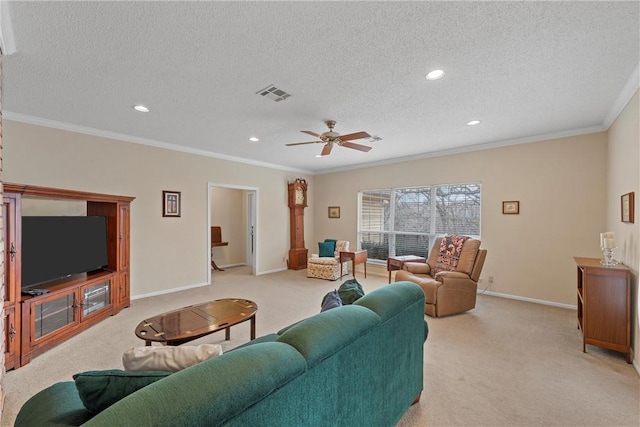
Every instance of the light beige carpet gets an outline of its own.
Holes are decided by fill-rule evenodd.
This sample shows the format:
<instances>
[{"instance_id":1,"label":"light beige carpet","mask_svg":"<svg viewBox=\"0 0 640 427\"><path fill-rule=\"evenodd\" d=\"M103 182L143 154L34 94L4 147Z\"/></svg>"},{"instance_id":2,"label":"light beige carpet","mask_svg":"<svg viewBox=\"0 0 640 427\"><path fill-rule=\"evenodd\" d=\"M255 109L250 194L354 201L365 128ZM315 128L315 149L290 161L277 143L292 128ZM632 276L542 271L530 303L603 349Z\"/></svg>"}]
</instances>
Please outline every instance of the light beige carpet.
<instances>
[{"instance_id":1,"label":"light beige carpet","mask_svg":"<svg viewBox=\"0 0 640 427\"><path fill-rule=\"evenodd\" d=\"M407 411L397 426L640 426L640 379L633 367L625 362L623 355L590 346L583 354L580 334L576 327L576 311L499 298L479 295L476 309L464 314L437 319L426 317L431 331L425 344L424 389L421 401ZM6 393L2 426L11 426L17 412L25 400L45 387L59 381L70 380L74 373L86 370L122 368L121 356L124 350L144 343L133 334L135 326L145 317L206 300L228 297L240 297L254 300L258 305L257 336L270 333L319 311L322 295L343 283L306 278L306 271L289 271L253 277L245 266L212 272L212 286L133 301L131 307L83 332L61 345L33 359L31 363L17 370L8 372L5 378ZM244 323L231 328L231 340L225 343L223 331L193 342L221 343L226 350L249 340L249 323ZM387 283L386 277L371 276L366 279L359 274L357 278L367 293Z\"/></svg>"}]
</instances>

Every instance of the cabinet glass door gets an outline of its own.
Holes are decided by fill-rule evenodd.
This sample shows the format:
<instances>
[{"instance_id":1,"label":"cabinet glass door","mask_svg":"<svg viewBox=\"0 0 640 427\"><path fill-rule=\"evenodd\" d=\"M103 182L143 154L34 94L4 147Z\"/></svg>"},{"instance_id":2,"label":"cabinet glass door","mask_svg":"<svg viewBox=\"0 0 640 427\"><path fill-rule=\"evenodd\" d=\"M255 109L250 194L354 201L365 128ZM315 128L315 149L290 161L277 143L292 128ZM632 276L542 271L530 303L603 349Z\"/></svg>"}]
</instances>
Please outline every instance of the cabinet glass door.
<instances>
[{"instance_id":1,"label":"cabinet glass door","mask_svg":"<svg viewBox=\"0 0 640 427\"><path fill-rule=\"evenodd\" d=\"M111 301L110 280L93 285L87 286L82 288L82 315L85 317L110 305Z\"/></svg>"},{"instance_id":2,"label":"cabinet glass door","mask_svg":"<svg viewBox=\"0 0 640 427\"><path fill-rule=\"evenodd\" d=\"M75 308L74 299L75 293L71 292L60 296L42 301L35 304L34 311L35 320L34 325L34 331L33 338L38 339L75 322Z\"/></svg>"}]
</instances>

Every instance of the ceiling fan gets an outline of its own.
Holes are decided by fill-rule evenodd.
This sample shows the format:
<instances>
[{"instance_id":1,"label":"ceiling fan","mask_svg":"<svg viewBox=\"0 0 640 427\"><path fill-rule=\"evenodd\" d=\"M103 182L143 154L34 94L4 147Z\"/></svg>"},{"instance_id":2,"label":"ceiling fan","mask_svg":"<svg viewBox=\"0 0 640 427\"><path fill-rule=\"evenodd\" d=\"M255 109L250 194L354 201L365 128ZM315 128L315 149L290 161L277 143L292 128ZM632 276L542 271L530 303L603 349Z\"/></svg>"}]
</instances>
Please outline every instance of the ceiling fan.
<instances>
[{"instance_id":1,"label":"ceiling fan","mask_svg":"<svg viewBox=\"0 0 640 427\"><path fill-rule=\"evenodd\" d=\"M321 156L329 155L334 145L336 145L361 151L368 152L372 147L350 142L351 140L371 137L368 133L363 131L345 135L341 135L333 131L336 122L332 120L329 120L325 122L330 131L320 134L310 131L300 131L320 139L319 140L306 142L292 143L286 144L286 146L291 146L318 143L325 143L324 147L321 153Z\"/></svg>"}]
</instances>

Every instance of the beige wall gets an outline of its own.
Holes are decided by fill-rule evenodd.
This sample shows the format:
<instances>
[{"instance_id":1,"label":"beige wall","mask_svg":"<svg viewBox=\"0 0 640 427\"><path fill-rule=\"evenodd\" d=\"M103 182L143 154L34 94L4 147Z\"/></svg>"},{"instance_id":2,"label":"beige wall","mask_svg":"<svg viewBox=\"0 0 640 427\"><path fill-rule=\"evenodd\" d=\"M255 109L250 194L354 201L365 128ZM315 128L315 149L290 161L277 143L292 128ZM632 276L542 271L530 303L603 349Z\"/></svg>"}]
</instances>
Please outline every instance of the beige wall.
<instances>
[{"instance_id":1,"label":"beige wall","mask_svg":"<svg viewBox=\"0 0 640 427\"><path fill-rule=\"evenodd\" d=\"M131 196L137 197L132 203L131 222L131 291L133 297L166 291L177 288L206 284L210 266L207 231L208 217L208 183L217 183L256 188L258 221L257 226L257 274L286 269L286 259L289 247L289 213L287 205L287 183L300 176L307 179L313 188L313 177L291 172L229 161L22 123L4 120L4 181ZM182 191L182 216L178 218L162 218L162 194L163 190ZM307 208L306 219L309 224L313 223L312 213Z\"/></svg>"},{"instance_id":2,"label":"beige wall","mask_svg":"<svg viewBox=\"0 0 640 427\"><path fill-rule=\"evenodd\" d=\"M605 224L606 161L607 145L605 133L592 134L473 152L316 176L313 209L316 220L314 226L314 243L331 235L357 242L357 191L367 189L472 182L482 182L482 209L481 230L482 246L489 250L482 275L484 287L488 284L486 278L493 276L494 282L487 291L503 294L576 306L576 270L572 256L599 256L599 235ZM502 203L506 200L520 200L520 215L502 215ZM327 219L327 206L341 206L341 219Z\"/></svg>"},{"instance_id":3,"label":"beige wall","mask_svg":"<svg viewBox=\"0 0 640 427\"><path fill-rule=\"evenodd\" d=\"M638 287L638 272L640 265L640 219L639 215L640 181L640 124L639 95L637 91L625 108L608 131L608 159L606 209L606 231L614 231L618 248L614 253L615 258L630 267L632 274L632 341L636 366L640 352L640 318L638 314L638 308L640 304L640 297ZM630 192L635 192L635 222L631 224L621 222L620 206L620 196Z\"/></svg>"},{"instance_id":4,"label":"beige wall","mask_svg":"<svg viewBox=\"0 0 640 427\"><path fill-rule=\"evenodd\" d=\"M211 211L211 226L221 226L223 241L229 242L228 246L217 247L213 249L214 258L218 267L246 264L246 222L247 220L245 211L246 201L246 191L237 189L218 187L213 187L210 189Z\"/></svg>"},{"instance_id":5,"label":"beige wall","mask_svg":"<svg viewBox=\"0 0 640 427\"><path fill-rule=\"evenodd\" d=\"M483 245L489 251L482 278L495 277L488 292L575 306L575 267L573 256L600 257L599 232L616 231L620 248L615 256L632 267L634 274L634 347L638 355L638 267L640 263L638 221L633 226L619 222L619 196L630 191L636 191L636 218L639 213L638 93L607 132L598 133L414 161L313 176L245 164L9 121L3 124L5 181L135 196L132 208L132 296L137 296L206 283L210 266L207 242L207 183L218 183L257 189L257 274L286 268L289 234L286 183L299 176L309 180L309 206L305 211L305 241L310 252L317 252L317 242L328 237L347 238L356 246L357 191L367 189L480 181L483 187L482 234ZM165 218L161 215L161 190L182 191L182 218ZM502 200L520 200L521 215L501 215ZM327 206L341 206L341 218L332 220L327 217ZM225 239L229 236L233 226L222 226Z\"/></svg>"}]
</instances>

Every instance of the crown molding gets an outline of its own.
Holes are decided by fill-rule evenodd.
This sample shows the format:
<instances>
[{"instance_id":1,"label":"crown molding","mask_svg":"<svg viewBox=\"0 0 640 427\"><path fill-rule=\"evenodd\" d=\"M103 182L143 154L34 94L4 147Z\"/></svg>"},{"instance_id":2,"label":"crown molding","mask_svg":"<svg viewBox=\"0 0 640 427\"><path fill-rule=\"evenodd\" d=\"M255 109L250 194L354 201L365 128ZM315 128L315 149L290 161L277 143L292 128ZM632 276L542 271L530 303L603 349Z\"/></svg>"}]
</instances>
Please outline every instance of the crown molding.
<instances>
[{"instance_id":1,"label":"crown molding","mask_svg":"<svg viewBox=\"0 0 640 427\"><path fill-rule=\"evenodd\" d=\"M346 167L321 170L314 174L319 175L346 171L358 169L392 164L424 159L440 157L503 147L530 143L581 135L606 131L605 127L600 125L583 128L529 136L505 140L484 143L468 146L413 155L394 158L376 162L365 163Z\"/></svg>"},{"instance_id":2,"label":"crown molding","mask_svg":"<svg viewBox=\"0 0 640 427\"><path fill-rule=\"evenodd\" d=\"M72 132L122 141L192 154L246 164L291 172L313 175L315 173L303 169L291 168L279 165L243 158L221 154L205 150L187 147L181 145L162 142L150 139L143 138L77 125L55 121L8 111L3 111L2 114L3 119Z\"/></svg>"},{"instance_id":3,"label":"crown molding","mask_svg":"<svg viewBox=\"0 0 640 427\"><path fill-rule=\"evenodd\" d=\"M3 55L10 55L16 52L15 42L12 24L9 12L9 1L0 1L0 53Z\"/></svg>"},{"instance_id":4,"label":"crown molding","mask_svg":"<svg viewBox=\"0 0 640 427\"><path fill-rule=\"evenodd\" d=\"M638 64L633 71L608 113L603 120L602 125L605 129L608 129L626 106L640 86L640 64Z\"/></svg>"}]
</instances>

